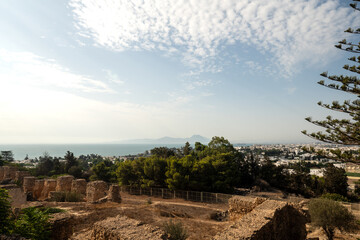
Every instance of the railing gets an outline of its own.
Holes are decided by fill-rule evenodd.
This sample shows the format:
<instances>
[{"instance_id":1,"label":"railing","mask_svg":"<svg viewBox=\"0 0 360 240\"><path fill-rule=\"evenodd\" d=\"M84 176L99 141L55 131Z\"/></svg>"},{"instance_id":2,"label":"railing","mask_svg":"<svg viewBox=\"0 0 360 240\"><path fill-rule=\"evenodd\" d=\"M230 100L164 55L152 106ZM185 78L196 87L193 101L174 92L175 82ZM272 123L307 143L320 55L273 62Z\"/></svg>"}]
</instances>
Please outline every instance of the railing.
<instances>
[{"instance_id":1,"label":"railing","mask_svg":"<svg viewBox=\"0 0 360 240\"><path fill-rule=\"evenodd\" d=\"M208 203L227 203L228 201L233 195L227 194L218 193L202 192L194 191L172 190L164 188L146 188L126 186L121 186L121 192L125 192L134 195L144 195L163 198L166 199L183 199L189 201L201 202Z\"/></svg>"}]
</instances>

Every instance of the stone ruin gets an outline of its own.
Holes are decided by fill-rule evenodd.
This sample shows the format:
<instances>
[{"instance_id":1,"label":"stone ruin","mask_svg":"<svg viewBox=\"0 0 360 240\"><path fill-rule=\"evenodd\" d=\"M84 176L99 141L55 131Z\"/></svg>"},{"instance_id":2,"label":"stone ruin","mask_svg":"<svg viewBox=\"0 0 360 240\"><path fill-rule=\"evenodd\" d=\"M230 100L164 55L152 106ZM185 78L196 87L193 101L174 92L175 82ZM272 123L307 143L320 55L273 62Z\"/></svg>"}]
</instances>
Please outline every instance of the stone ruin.
<instances>
[{"instance_id":1,"label":"stone ruin","mask_svg":"<svg viewBox=\"0 0 360 240\"><path fill-rule=\"evenodd\" d=\"M257 197L255 198L251 197L247 197L235 196L229 199L229 214L230 220L235 220L239 219L243 216L250 212L256 207L265 201L267 199Z\"/></svg>"},{"instance_id":2,"label":"stone ruin","mask_svg":"<svg viewBox=\"0 0 360 240\"><path fill-rule=\"evenodd\" d=\"M17 168L12 166L0 166L0 185L3 187L9 185L9 189L19 188L16 192L22 192L28 201L41 200L51 200L51 197L57 195L62 194L65 192L74 192L80 194L86 198L88 202L95 203L101 199L100 202L107 201L111 201L119 203L121 202L120 187L116 185L110 185L109 189L108 184L103 181L95 181L87 183L85 179L74 179L74 177L69 175L61 176L56 179L38 179L34 176L30 176L30 173L26 171L17 171ZM21 183L22 187L16 186ZM12 194L17 196L20 194ZM15 192L15 190L10 191Z\"/></svg>"},{"instance_id":3,"label":"stone ruin","mask_svg":"<svg viewBox=\"0 0 360 240\"><path fill-rule=\"evenodd\" d=\"M245 198L241 199L241 197L232 197L238 199L229 199L229 207L237 218L234 223L222 232L216 235L212 240L286 240L290 239L295 240L302 240L306 239L306 229L305 225L308 217L293 205L286 202L273 200L266 200L261 203L257 200L251 200L247 203ZM241 217L239 213L243 212L244 208L246 213L249 209L251 211ZM252 206L256 205L256 202L260 203L251 210Z\"/></svg>"},{"instance_id":4,"label":"stone ruin","mask_svg":"<svg viewBox=\"0 0 360 240\"><path fill-rule=\"evenodd\" d=\"M144 239L159 240L166 239L166 233L159 228L151 226L143 223L137 220L131 219L125 216L118 216L116 217L108 218L102 221L98 222L94 224L90 239L93 240L128 239Z\"/></svg>"}]
</instances>

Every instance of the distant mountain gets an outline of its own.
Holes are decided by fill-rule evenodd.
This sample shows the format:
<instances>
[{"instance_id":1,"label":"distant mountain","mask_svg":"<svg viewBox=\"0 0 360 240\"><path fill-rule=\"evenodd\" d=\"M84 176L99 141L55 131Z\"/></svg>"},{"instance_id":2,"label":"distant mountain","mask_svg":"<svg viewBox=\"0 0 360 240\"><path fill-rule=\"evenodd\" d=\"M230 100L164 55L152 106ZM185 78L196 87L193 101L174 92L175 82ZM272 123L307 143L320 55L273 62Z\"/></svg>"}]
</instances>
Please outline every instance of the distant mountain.
<instances>
[{"instance_id":1,"label":"distant mountain","mask_svg":"<svg viewBox=\"0 0 360 240\"><path fill-rule=\"evenodd\" d=\"M211 140L209 139L199 135L194 135L189 138L178 138L168 137L164 137L157 139L140 139L124 140L119 142L119 143L134 144L184 144L187 142L191 143L189 144L193 144L196 142L200 142L204 144L206 144Z\"/></svg>"}]
</instances>

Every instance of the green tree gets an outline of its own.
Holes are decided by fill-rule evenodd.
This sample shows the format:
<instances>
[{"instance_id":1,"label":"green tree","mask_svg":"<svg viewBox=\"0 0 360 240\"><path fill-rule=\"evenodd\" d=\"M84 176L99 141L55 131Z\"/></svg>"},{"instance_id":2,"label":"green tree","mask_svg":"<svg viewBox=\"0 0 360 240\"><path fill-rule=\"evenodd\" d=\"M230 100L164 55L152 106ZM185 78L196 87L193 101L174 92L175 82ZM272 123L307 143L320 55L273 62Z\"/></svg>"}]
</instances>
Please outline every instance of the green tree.
<instances>
[{"instance_id":1,"label":"green tree","mask_svg":"<svg viewBox=\"0 0 360 240\"><path fill-rule=\"evenodd\" d=\"M336 90L352 94L356 96L356 100L348 100L341 103L335 101L330 104L319 102L318 105L327 109L344 113L348 115L348 118L344 119L335 119L329 116L324 120L313 120L309 116L306 120L318 126L325 128L325 132L321 132L307 133L307 130L301 131L306 135L322 142L349 145L360 145L360 86L360 80L357 76L360 72L360 56L354 56L347 59L354 64L351 66L347 64L343 66L344 69L349 71L356 76L332 75L325 72L320 75L331 82L329 83L323 80L319 81L318 84ZM349 151L343 151L335 150L330 153L321 152L321 155L325 155L330 158L333 158L344 161L360 162L360 156L358 151L355 155ZM342 50L353 53L358 54L360 53L360 44L355 44L344 39L338 43L335 47ZM356 29L349 28L345 32L350 33L355 35L360 34L360 28ZM349 5L356 10L360 10L355 3ZM307 149L310 151L315 151L312 149Z\"/></svg>"},{"instance_id":2,"label":"green tree","mask_svg":"<svg viewBox=\"0 0 360 240\"><path fill-rule=\"evenodd\" d=\"M51 175L51 171L52 171L54 167L54 163L52 158L49 154L49 153L46 152L42 155L44 156L39 157L39 163L36 168L35 173L38 176L47 176Z\"/></svg>"},{"instance_id":3,"label":"green tree","mask_svg":"<svg viewBox=\"0 0 360 240\"><path fill-rule=\"evenodd\" d=\"M311 219L311 224L317 227L321 227L324 231L329 240L333 240L334 236L335 229L338 229L342 231L351 231L357 227L354 220L354 216L343 206L336 202L332 200L326 199L312 199L309 204L309 211Z\"/></svg>"},{"instance_id":4,"label":"green tree","mask_svg":"<svg viewBox=\"0 0 360 240\"><path fill-rule=\"evenodd\" d=\"M0 188L0 235L3 234L8 234L11 228L11 223L10 219L11 213L11 206L9 201L9 197L8 193L6 189Z\"/></svg>"},{"instance_id":5,"label":"green tree","mask_svg":"<svg viewBox=\"0 0 360 240\"><path fill-rule=\"evenodd\" d=\"M92 170L94 174L94 175L89 178L92 180L102 180L106 182L114 182L116 181L115 170L116 166L109 160L104 160L93 167Z\"/></svg>"},{"instance_id":6,"label":"green tree","mask_svg":"<svg viewBox=\"0 0 360 240\"><path fill-rule=\"evenodd\" d=\"M64 157L66 161L65 166L65 172L68 173L69 169L72 167L77 165L77 163L76 158L75 158L73 153L69 151L67 151Z\"/></svg>"},{"instance_id":7,"label":"green tree","mask_svg":"<svg viewBox=\"0 0 360 240\"><path fill-rule=\"evenodd\" d=\"M184 156L189 155L192 149L189 142L186 142L184 147L182 149L182 153Z\"/></svg>"},{"instance_id":8,"label":"green tree","mask_svg":"<svg viewBox=\"0 0 360 240\"><path fill-rule=\"evenodd\" d=\"M1 151L1 156L3 161L10 162L14 160L14 157L12 151Z\"/></svg>"},{"instance_id":9,"label":"green tree","mask_svg":"<svg viewBox=\"0 0 360 240\"><path fill-rule=\"evenodd\" d=\"M348 181L345 170L341 168L337 168L331 164L325 168L324 175L324 187L326 192L331 193L335 193L339 194L343 196L347 196L347 191L348 185L347 181Z\"/></svg>"}]
</instances>

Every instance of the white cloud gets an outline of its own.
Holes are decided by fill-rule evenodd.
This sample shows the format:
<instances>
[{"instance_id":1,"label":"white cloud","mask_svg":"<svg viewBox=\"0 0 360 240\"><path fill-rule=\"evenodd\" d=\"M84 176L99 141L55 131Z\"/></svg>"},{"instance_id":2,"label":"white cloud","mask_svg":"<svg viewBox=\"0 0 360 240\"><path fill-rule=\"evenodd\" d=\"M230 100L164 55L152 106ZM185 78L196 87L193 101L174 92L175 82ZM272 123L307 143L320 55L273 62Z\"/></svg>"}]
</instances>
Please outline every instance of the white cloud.
<instances>
[{"instance_id":1,"label":"white cloud","mask_svg":"<svg viewBox=\"0 0 360 240\"><path fill-rule=\"evenodd\" d=\"M106 69L104 69L104 73L105 71L107 75L109 81L115 83L119 85L122 85L126 82L122 80L121 80L118 75L114 73L110 70Z\"/></svg>"},{"instance_id":2,"label":"white cloud","mask_svg":"<svg viewBox=\"0 0 360 240\"><path fill-rule=\"evenodd\" d=\"M187 0L176 0L164 1L160 0L132 1L121 0L115 1L71 0L70 4L82 34L93 38L98 45L121 51L129 49L134 50L160 50L168 53L173 52L182 54L184 63L209 72L221 70L221 66L216 60L220 53L226 46L239 42L253 46L265 54L270 53L275 57L271 60L277 63L284 72L291 73L297 70L300 63L316 64L327 60L326 58L333 53L333 44L340 38L344 29L360 20L356 13L351 12L350 7L341 7L338 0L319 1L315 0L271 0L267 1L257 0L199 0L195 1Z\"/></svg>"},{"instance_id":3,"label":"white cloud","mask_svg":"<svg viewBox=\"0 0 360 240\"><path fill-rule=\"evenodd\" d=\"M30 52L13 52L2 49L0 49L0 78L2 82L10 82L22 85L48 87L53 87L84 92L114 92L106 84L101 81L93 79L89 77L71 72L70 70L62 66L51 59L46 59L34 54Z\"/></svg>"}]
</instances>

